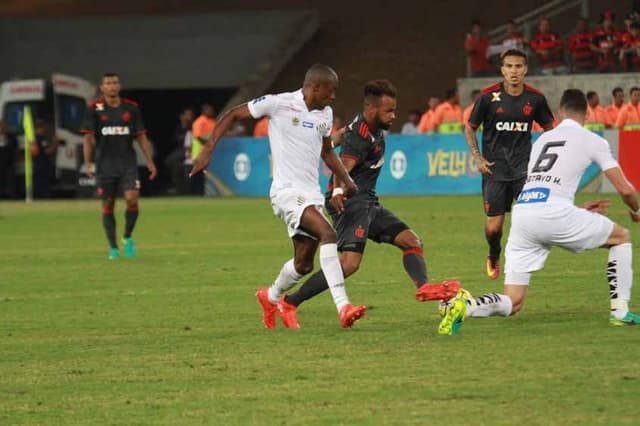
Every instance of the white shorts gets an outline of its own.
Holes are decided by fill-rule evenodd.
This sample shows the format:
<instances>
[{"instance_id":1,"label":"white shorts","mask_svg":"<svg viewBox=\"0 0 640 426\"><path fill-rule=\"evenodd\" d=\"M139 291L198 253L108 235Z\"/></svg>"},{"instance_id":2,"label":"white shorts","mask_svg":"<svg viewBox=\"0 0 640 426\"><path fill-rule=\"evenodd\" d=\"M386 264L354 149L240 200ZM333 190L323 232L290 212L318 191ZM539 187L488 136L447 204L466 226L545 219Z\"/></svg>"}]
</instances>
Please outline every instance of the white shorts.
<instances>
[{"instance_id":1,"label":"white shorts","mask_svg":"<svg viewBox=\"0 0 640 426\"><path fill-rule=\"evenodd\" d=\"M294 188L285 188L271 194L271 203L274 214L284 221L288 229L288 234L290 238L296 235L300 235L315 239L318 238L310 234L299 228L303 212L307 207L312 206L315 208L324 216L323 211L324 198L322 194L318 192L307 192Z\"/></svg>"},{"instance_id":2,"label":"white shorts","mask_svg":"<svg viewBox=\"0 0 640 426\"><path fill-rule=\"evenodd\" d=\"M505 274L531 272L542 269L552 246L557 246L576 253L603 246L613 231L615 224L605 216L582 209L570 204L559 205L515 207L512 216L512 222L505 253Z\"/></svg>"}]
</instances>

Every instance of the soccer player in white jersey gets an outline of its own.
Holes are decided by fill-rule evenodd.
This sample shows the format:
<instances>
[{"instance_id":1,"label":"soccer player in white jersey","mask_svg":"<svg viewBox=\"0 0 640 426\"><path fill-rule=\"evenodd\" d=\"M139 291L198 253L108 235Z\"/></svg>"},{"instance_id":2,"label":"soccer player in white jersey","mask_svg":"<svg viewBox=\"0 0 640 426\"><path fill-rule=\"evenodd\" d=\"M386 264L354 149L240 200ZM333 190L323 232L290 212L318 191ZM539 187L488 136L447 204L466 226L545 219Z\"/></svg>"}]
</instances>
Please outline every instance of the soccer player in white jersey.
<instances>
[{"instance_id":1,"label":"soccer player in white jersey","mask_svg":"<svg viewBox=\"0 0 640 426\"><path fill-rule=\"evenodd\" d=\"M635 189L627 180L613 156L605 139L583 128L587 107L586 97L579 89L569 89L564 92L560 104L560 115L563 120L558 127L542 135L533 146L529 163L527 179L514 207L510 232L506 249L505 280L503 294L489 293L474 299L461 293L446 304L444 317L439 326L439 334L455 334L466 317L509 316L518 312L523 306L532 272L542 269L552 246L557 246L576 253L601 247L608 249L607 277L609 282L611 308L609 323L614 326L640 325L640 316L629 311L632 282L632 248L629 231L604 216L609 200L591 201L580 207L574 205L574 198L581 177L588 166L594 161L601 168L630 210L630 217L633 222L640 222L640 211Z\"/></svg>"},{"instance_id":2,"label":"soccer player in white jersey","mask_svg":"<svg viewBox=\"0 0 640 426\"><path fill-rule=\"evenodd\" d=\"M269 138L273 162L273 179L270 191L271 203L274 213L286 223L294 248L294 257L284 264L271 287L258 289L256 296L263 310L263 323L266 328L274 328L276 323L277 301L313 269L313 261L318 245L321 269L327 278L329 288L338 311L342 328L350 327L365 314L366 306L351 306L345 290L343 273L338 257L336 232L322 213L324 198L319 187L319 163L321 158L344 184L343 190L349 195L356 193L357 187L332 149L330 132L332 128L333 114L330 105L334 100L338 84L338 77L335 71L326 65L317 64L310 67L306 73L302 89L293 92L262 96L247 103L235 106L222 116L212 135L195 161L190 176L207 169L213 151L217 142L237 120L258 119L266 115L269 119Z\"/></svg>"}]
</instances>

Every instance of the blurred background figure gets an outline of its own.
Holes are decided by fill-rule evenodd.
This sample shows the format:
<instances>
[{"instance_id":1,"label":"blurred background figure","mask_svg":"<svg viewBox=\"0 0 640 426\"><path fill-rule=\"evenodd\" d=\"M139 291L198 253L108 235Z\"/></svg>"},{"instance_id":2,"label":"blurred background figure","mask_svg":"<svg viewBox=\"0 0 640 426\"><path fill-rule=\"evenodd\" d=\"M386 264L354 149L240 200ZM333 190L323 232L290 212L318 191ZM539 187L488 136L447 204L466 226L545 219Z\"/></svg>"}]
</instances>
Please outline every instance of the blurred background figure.
<instances>
[{"instance_id":1,"label":"blurred background figure","mask_svg":"<svg viewBox=\"0 0 640 426\"><path fill-rule=\"evenodd\" d=\"M433 96L429 98L427 108L421 116L420 121L418 125L418 129L419 133L431 133L434 131L433 120L433 115L434 117L436 107L440 104L440 99Z\"/></svg>"},{"instance_id":2,"label":"blurred background figure","mask_svg":"<svg viewBox=\"0 0 640 426\"><path fill-rule=\"evenodd\" d=\"M595 30L592 40L592 50L596 55L598 62L598 68L599 72L616 72L618 69L618 55L621 45L621 39L619 34L615 29L613 24L615 16L612 12L607 10L600 16L600 27Z\"/></svg>"},{"instance_id":3,"label":"blurred background figure","mask_svg":"<svg viewBox=\"0 0 640 426\"><path fill-rule=\"evenodd\" d=\"M186 177L184 173L183 166L185 155L184 142L186 135L190 132L195 116L193 109L189 107L185 107L178 116L179 122L171 138L171 144L170 151L165 158L164 163L168 170L169 170L172 188L168 191L180 194L184 194L189 193L187 189L188 185Z\"/></svg>"},{"instance_id":4,"label":"blurred background figure","mask_svg":"<svg viewBox=\"0 0 640 426\"><path fill-rule=\"evenodd\" d=\"M471 100L470 104L463 110L462 119L462 126L466 126L476 101L480 95L480 90L474 89L476 90L472 90L471 95L470 93Z\"/></svg>"},{"instance_id":5,"label":"blurred background figure","mask_svg":"<svg viewBox=\"0 0 640 426\"><path fill-rule=\"evenodd\" d=\"M540 64L539 73L545 75L550 75L565 74L567 70L564 64L564 44L562 39L556 33L551 30L550 20L544 16L539 22L538 31L531 43L531 48L535 54Z\"/></svg>"},{"instance_id":6,"label":"blurred background figure","mask_svg":"<svg viewBox=\"0 0 640 426\"><path fill-rule=\"evenodd\" d=\"M422 113L419 109L411 109L408 115L407 120L402 126L401 130L401 134L408 135L419 134L418 127Z\"/></svg>"},{"instance_id":7,"label":"blurred background figure","mask_svg":"<svg viewBox=\"0 0 640 426\"><path fill-rule=\"evenodd\" d=\"M192 124L190 144L185 145L185 165L191 165L193 160L197 157L203 146L209 139L215 128L216 124L214 107L208 103L204 103L201 108L201 113ZM192 195L204 195L205 173L199 173L189 179L190 185L189 193ZM191 169L189 168L187 175Z\"/></svg>"},{"instance_id":8,"label":"blurred background figure","mask_svg":"<svg viewBox=\"0 0 640 426\"><path fill-rule=\"evenodd\" d=\"M471 31L467 34L464 45L468 58L471 77L478 77L494 75L495 71L489 61L488 56L489 41L483 30L482 23L477 20L473 20L471 26Z\"/></svg>"},{"instance_id":9,"label":"blurred background figure","mask_svg":"<svg viewBox=\"0 0 640 426\"><path fill-rule=\"evenodd\" d=\"M33 195L35 199L45 199L51 197L50 189L51 183L55 176L55 156L57 151L58 143L57 139L54 137L50 128L44 120L40 119L35 119L35 140L30 147L32 159L33 171Z\"/></svg>"},{"instance_id":10,"label":"blurred background figure","mask_svg":"<svg viewBox=\"0 0 640 426\"><path fill-rule=\"evenodd\" d=\"M16 161L17 139L15 135L9 132L8 124L4 120L0 119L0 199L11 199L15 197L15 167Z\"/></svg>"},{"instance_id":11,"label":"blurred background figure","mask_svg":"<svg viewBox=\"0 0 640 426\"><path fill-rule=\"evenodd\" d=\"M568 46L570 62L570 69L571 73L591 73L597 71L596 62L596 58L591 48L591 44L593 33L589 30L587 20L584 18L580 18L577 23L575 31L568 39Z\"/></svg>"}]
</instances>

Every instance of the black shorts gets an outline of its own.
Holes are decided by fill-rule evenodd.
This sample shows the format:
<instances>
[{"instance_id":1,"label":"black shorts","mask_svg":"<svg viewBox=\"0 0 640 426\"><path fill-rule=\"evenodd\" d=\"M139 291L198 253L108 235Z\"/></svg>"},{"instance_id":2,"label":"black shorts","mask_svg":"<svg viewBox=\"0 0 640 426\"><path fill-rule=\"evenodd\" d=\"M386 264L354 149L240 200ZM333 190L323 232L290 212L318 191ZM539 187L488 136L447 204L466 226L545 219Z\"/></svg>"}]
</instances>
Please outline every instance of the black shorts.
<instances>
[{"instance_id":1,"label":"black shorts","mask_svg":"<svg viewBox=\"0 0 640 426\"><path fill-rule=\"evenodd\" d=\"M103 199L110 198L115 198L121 191L140 190L140 180L139 180L137 167L132 167L127 169L123 172L118 174L100 175L96 175L96 182L98 195Z\"/></svg>"},{"instance_id":2,"label":"black shorts","mask_svg":"<svg viewBox=\"0 0 640 426\"><path fill-rule=\"evenodd\" d=\"M500 216L511 211L512 204L519 194L526 180L526 177L512 181L496 181L488 179L483 176L482 187L485 214L488 216Z\"/></svg>"},{"instance_id":3,"label":"black shorts","mask_svg":"<svg viewBox=\"0 0 640 426\"><path fill-rule=\"evenodd\" d=\"M337 234L338 240L338 250L341 252L347 251L363 253L368 238L378 243L392 243L399 233L410 228L392 213L377 202L373 203L358 202L353 204L348 203L343 214L336 214L335 210L329 208Z\"/></svg>"}]
</instances>

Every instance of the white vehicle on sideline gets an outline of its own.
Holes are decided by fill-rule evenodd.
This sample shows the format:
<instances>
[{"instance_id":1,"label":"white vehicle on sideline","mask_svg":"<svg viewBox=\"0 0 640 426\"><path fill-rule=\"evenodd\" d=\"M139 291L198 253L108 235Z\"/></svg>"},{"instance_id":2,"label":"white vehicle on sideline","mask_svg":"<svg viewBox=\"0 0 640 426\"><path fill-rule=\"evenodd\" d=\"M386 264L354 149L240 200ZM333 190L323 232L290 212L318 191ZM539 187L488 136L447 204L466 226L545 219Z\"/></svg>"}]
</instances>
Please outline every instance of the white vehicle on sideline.
<instances>
[{"instance_id":1,"label":"white vehicle on sideline","mask_svg":"<svg viewBox=\"0 0 640 426\"><path fill-rule=\"evenodd\" d=\"M79 131L82 123L87 103L95 97L95 86L85 79L73 76L61 74L52 74L49 78L6 81L0 85L0 115L8 124L9 128L17 134L20 148L24 148L23 127L23 112L25 106L30 106L34 119L43 119L52 128L59 143L55 162L56 181L53 187L54 191L62 192L68 195L74 195L82 184L81 165L81 155L83 136ZM87 183L90 187L94 183Z\"/></svg>"}]
</instances>

